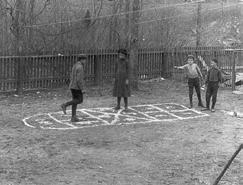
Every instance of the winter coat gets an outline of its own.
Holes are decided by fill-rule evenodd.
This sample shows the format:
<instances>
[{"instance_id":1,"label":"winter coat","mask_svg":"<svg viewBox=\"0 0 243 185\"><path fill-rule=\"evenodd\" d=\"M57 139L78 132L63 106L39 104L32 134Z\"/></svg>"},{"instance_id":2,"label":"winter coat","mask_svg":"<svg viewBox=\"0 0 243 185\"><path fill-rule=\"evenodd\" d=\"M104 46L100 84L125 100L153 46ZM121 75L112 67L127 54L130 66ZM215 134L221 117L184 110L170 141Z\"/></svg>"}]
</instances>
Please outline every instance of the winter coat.
<instances>
[{"instance_id":1,"label":"winter coat","mask_svg":"<svg viewBox=\"0 0 243 185\"><path fill-rule=\"evenodd\" d=\"M129 80L129 67L128 60L124 60L118 59L120 60L116 61L115 68L115 79L113 92L113 96L116 97L130 97L131 94L130 89L130 82L127 84L126 85L126 80Z\"/></svg>"}]
</instances>

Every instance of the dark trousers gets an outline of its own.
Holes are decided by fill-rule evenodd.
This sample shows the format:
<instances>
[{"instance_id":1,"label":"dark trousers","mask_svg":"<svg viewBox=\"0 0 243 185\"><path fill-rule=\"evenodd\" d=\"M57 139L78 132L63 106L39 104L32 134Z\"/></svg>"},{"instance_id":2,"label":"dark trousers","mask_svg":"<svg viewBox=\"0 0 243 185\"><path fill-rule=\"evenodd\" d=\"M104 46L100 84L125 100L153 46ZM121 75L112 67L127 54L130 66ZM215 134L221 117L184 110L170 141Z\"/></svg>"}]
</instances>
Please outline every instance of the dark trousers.
<instances>
[{"instance_id":1,"label":"dark trousers","mask_svg":"<svg viewBox=\"0 0 243 185\"><path fill-rule=\"evenodd\" d=\"M124 97L124 102L126 109L128 106L128 97ZM121 97L117 97L117 106L120 107Z\"/></svg>"},{"instance_id":2,"label":"dark trousers","mask_svg":"<svg viewBox=\"0 0 243 185\"><path fill-rule=\"evenodd\" d=\"M65 104L66 107L72 105L72 116L76 116L77 105L82 103L83 101L83 95L82 90L71 89L72 97L72 101L70 101L66 103Z\"/></svg>"},{"instance_id":3,"label":"dark trousers","mask_svg":"<svg viewBox=\"0 0 243 185\"><path fill-rule=\"evenodd\" d=\"M193 88L195 88L197 95L199 103L198 103L199 105L202 104L201 97L200 87L200 83L199 78L188 78L189 94L189 98L191 106L192 104L193 92Z\"/></svg>"},{"instance_id":4,"label":"dark trousers","mask_svg":"<svg viewBox=\"0 0 243 185\"><path fill-rule=\"evenodd\" d=\"M212 109L214 109L217 99L217 94L219 86L219 83L217 82L208 82L206 93L206 107L209 108L210 106L210 100L212 96Z\"/></svg>"}]
</instances>

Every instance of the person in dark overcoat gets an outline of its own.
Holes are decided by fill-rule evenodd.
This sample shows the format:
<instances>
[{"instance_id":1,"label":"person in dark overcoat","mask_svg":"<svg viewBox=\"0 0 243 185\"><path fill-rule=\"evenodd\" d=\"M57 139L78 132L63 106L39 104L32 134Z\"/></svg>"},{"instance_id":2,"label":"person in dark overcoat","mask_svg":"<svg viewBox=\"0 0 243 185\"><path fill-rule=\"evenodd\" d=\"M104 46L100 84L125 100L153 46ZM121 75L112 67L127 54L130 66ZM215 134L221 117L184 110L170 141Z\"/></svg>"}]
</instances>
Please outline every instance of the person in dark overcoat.
<instances>
[{"instance_id":1,"label":"person in dark overcoat","mask_svg":"<svg viewBox=\"0 0 243 185\"><path fill-rule=\"evenodd\" d=\"M206 95L206 108L202 110L204 111L206 110L210 110L210 100L212 96L212 100L211 111L214 112L215 112L215 106L217 99L217 95L219 87L219 82L220 84L223 80L222 73L218 66L218 60L216 59L212 59L210 62L211 68L208 70L207 75L206 82L207 86Z\"/></svg>"},{"instance_id":2,"label":"person in dark overcoat","mask_svg":"<svg viewBox=\"0 0 243 185\"><path fill-rule=\"evenodd\" d=\"M125 110L126 112L128 109L128 97L130 97L131 96L129 80L129 69L128 54L126 49L119 49L118 52L118 60L116 61L115 68L115 79L113 92L113 96L116 97L117 97L117 105L115 108L115 110L119 110L120 108L120 104L122 96L124 98Z\"/></svg>"}]
</instances>

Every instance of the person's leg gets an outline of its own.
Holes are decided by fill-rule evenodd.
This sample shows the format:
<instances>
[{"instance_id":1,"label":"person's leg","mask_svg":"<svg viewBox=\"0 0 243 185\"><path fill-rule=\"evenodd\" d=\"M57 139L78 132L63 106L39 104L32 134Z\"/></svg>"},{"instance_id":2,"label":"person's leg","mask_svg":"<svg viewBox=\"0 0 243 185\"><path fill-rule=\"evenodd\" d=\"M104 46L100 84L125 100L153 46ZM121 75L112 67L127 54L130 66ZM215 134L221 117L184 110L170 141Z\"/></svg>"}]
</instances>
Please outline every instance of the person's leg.
<instances>
[{"instance_id":1,"label":"person's leg","mask_svg":"<svg viewBox=\"0 0 243 185\"><path fill-rule=\"evenodd\" d=\"M193 106L193 100L192 102L193 94L193 79L191 79L189 78L188 80L189 94L190 107L188 108L192 108Z\"/></svg>"},{"instance_id":2,"label":"person's leg","mask_svg":"<svg viewBox=\"0 0 243 185\"><path fill-rule=\"evenodd\" d=\"M77 109L77 105L82 103L83 101L83 94L81 90L75 90L74 96L74 100L72 106L72 116L71 120L72 122L76 122L80 121L77 117L76 113Z\"/></svg>"},{"instance_id":3,"label":"person's leg","mask_svg":"<svg viewBox=\"0 0 243 185\"><path fill-rule=\"evenodd\" d=\"M211 108L212 112L215 112L215 108L214 110L217 99L218 85L219 84L215 84L213 87L212 96L212 107Z\"/></svg>"},{"instance_id":4,"label":"person's leg","mask_svg":"<svg viewBox=\"0 0 243 185\"><path fill-rule=\"evenodd\" d=\"M82 90L78 90L77 93L77 104L79 104L83 103L83 95Z\"/></svg>"},{"instance_id":5,"label":"person's leg","mask_svg":"<svg viewBox=\"0 0 243 185\"><path fill-rule=\"evenodd\" d=\"M201 96L200 85L199 78L195 79L194 88L195 86L195 88L198 100L198 106L204 107L203 102L202 104Z\"/></svg>"},{"instance_id":6,"label":"person's leg","mask_svg":"<svg viewBox=\"0 0 243 185\"><path fill-rule=\"evenodd\" d=\"M76 117L77 104L73 104L72 107L72 118L75 117Z\"/></svg>"},{"instance_id":7,"label":"person's leg","mask_svg":"<svg viewBox=\"0 0 243 185\"><path fill-rule=\"evenodd\" d=\"M75 96L75 91L76 90L72 89L71 88L72 100L68 102L62 104L61 107L63 111L64 114L66 114L66 109L67 107L76 103Z\"/></svg>"},{"instance_id":8,"label":"person's leg","mask_svg":"<svg viewBox=\"0 0 243 185\"><path fill-rule=\"evenodd\" d=\"M128 97L124 97L125 110L128 110Z\"/></svg>"},{"instance_id":9,"label":"person's leg","mask_svg":"<svg viewBox=\"0 0 243 185\"><path fill-rule=\"evenodd\" d=\"M211 85L209 84L207 84L206 97L206 108L202 110L210 110L210 105L211 91Z\"/></svg>"},{"instance_id":10,"label":"person's leg","mask_svg":"<svg viewBox=\"0 0 243 185\"><path fill-rule=\"evenodd\" d=\"M117 107L116 105L115 110L119 110L120 108L121 97L117 97Z\"/></svg>"}]
</instances>

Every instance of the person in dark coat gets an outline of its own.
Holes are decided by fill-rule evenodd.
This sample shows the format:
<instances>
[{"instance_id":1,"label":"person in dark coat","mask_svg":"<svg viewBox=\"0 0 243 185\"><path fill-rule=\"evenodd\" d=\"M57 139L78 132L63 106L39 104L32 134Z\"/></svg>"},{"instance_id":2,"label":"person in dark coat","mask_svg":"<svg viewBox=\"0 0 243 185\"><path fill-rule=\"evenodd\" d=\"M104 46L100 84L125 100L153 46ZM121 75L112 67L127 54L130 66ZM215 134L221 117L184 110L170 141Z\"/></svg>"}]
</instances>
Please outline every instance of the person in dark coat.
<instances>
[{"instance_id":1,"label":"person in dark coat","mask_svg":"<svg viewBox=\"0 0 243 185\"><path fill-rule=\"evenodd\" d=\"M84 64L86 63L87 57L84 55L79 55L77 59L77 61L72 68L72 70L70 80L69 89L71 90L72 96L72 101L67 102L61 105L62 111L63 109L64 114L66 114L66 109L68 106L72 106L72 113L71 122L78 122L80 121L77 117L76 115L77 105L82 103L83 101L83 96L85 84L84 81Z\"/></svg>"},{"instance_id":2,"label":"person in dark coat","mask_svg":"<svg viewBox=\"0 0 243 185\"><path fill-rule=\"evenodd\" d=\"M129 70L128 55L127 50L123 49L119 49L118 51L119 57L118 61L116 61L115 68L115 79L113 92L113 96L116 97L117 97L117 105L115 108L115 110L119 110L120 108L120 104L122 96L124 98L125 110L126 112L128 109L128 96L129 98L131 94L130 90L129 77Z\"/></svg>"},{"instance_id":3,"label":"person in dark coat","mask_svg":"<svg viewBox=\"0 0 243 185\"><path fill-rule=\"evenodd\" d=\"M218 67L217 65L218 63L217 59L212 59L210 63L211 67L208 71L207 74L206 82L207 86L206 95L206 108L202 110L210 110L210 100L212 96L212 100L211 111L214 112L215 112L215 106L217 99L217 94L219 86L219 83L223 81L223 77L222 76L221 71Z\"/></svg>"}]
</instances>

